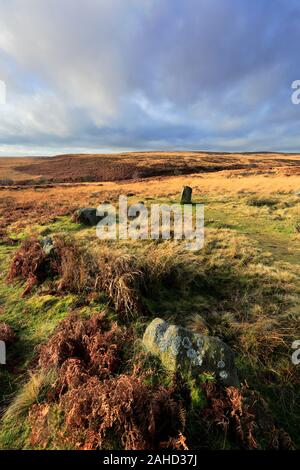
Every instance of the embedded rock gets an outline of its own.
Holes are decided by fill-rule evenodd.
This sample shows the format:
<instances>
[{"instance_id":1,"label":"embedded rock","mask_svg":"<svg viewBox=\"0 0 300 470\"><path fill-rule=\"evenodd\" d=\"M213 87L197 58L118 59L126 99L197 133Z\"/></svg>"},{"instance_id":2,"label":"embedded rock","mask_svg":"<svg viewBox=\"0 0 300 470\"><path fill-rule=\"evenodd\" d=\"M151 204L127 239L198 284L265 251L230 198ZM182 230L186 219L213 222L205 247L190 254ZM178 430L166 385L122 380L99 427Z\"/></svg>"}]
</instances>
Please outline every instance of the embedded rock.
<instances>
[{"instance_id":1,"label":"embedded rock","mask_svg":"<svg viewBox=\"0 0 300 470\"><path fill-rule=\"evenodd\" d=\"M52 238L50 237L44 237L40 242L41 245L43 250L46 255L50 255L54 248L54 243Z\"/></svg>"},{"instance_id":2,"label":"embedded rock","mask_svg":"<svg viewBox=\"0 0 300 470\"><path fill-rule=\"evenodd\" d=\"M164 367L173 372L180 370L184 373L190 374L195 378L204 372L211 373L218 379L228 386L238 386L239 384L237 373L234 363L234 354L230 347L217 338L196 334L185 328L170 324L159 318L155 318L148 326L143 337L143 343L147 351L159 357Z\"/></svg>"},{"instance_id":3,"label":"embedded rock","mask_svg":"<svg viewBox=\"0 0 300 470\"><path fill-rule=\"evenodd\" d=\"M103 218L103 216L98 216L97 213L97 209L95 208L81 208L76 211L75 215L75 219L80 223L84 225L91 226L96 226Z\"/></svg>"}]
</instances>

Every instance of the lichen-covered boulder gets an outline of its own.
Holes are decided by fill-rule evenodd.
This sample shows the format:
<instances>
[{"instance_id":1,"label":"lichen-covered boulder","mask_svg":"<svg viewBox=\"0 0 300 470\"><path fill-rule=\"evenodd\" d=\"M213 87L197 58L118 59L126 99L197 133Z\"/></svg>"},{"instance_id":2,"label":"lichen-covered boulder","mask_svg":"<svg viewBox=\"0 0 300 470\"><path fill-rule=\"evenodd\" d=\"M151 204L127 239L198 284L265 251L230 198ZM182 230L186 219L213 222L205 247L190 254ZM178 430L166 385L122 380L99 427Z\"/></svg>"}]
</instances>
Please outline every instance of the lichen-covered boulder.
<instances>
[{"instance_id":1,"label":"lichen-covered boulder","mask_svg":"<svg viewBox=\"0 0 300 470\"><path fill-rule=\"evenodd\" d=\"M226 385L235 386L239 385L237 373L234 363L234 354L230 347L217 338L196 334L185 328L170 324L159 318L155 318L148 326L143 337L143 343L147 351L159 357L164 367L169 370L174 372L179 369L184 373L190 374L195 378L204 372L212 373Z\"/></svg>"},{"instance_id":2,"label":"lichen-covered boulder","mask_svg":"<svg viewBox=\"0 0 300 470\"><path fill-rule=\"evenodd\" d=\"M97 213L97 209L95 208L80 208L75 212L75 216L74 219L80 223L84 225L91 226L96 226L103 218L103 216L98 216Z\"/></svg>"}]
</instances>

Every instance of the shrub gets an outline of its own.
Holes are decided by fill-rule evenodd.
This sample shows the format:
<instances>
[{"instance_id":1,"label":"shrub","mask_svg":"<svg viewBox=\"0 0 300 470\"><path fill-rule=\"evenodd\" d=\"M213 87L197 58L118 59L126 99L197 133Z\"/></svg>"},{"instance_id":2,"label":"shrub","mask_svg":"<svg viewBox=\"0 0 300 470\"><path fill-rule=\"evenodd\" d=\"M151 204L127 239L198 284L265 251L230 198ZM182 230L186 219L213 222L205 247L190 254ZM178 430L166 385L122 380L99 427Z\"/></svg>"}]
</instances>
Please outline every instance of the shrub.
<instances>
[{"instance_id":1,"label":"shrub","mask_svg":"<svg viewBox=\"0 0 300 470\"><path fill-rule=\"evenodd\" d=\"M24 385L19 393L15 397L10 405L7 409L3 417L4 423L14 422L15 420L25 416L28 412L30 408L33 404L37 402L39 396L43 390L49 386L54 376L52 371L39 371L39 372L31 374L28 382Z\"/></svg>"},{"instance_id":2,"label":"shrub","mask_svg":"<svg viewBox=\"0 0 300 470\"><path fill-rule=\"evenodd\" d=\"M203 389L207 402L207 406L201 412L201 417L208 426L214 426L223 430L227 434L228 432L232 433L236 441L243 447L251 449L255 449L257 444L253 434L255 423L255 416L250 407L245 404L243 400L242 392L238 389L234 387L229 387L223 388L214 382L208 381L203 384Z\"/></svg>"},{"instance_id":3,"label":"shrub","mask_svg":"<svg viewBox=\"0 0 300 470\"><path fill-rule=\"evenodd\" d=\"M276 199L264 198L253 198L248 201L248 203L250 206L261 207L266 206L271 207L275 206L278 202Z\"/></svg>"},{"instance_id":4,"label":"shrub","mask_svg":"<svg viewBox=\"0 0 300 470\"><path fill-rule=\"evenodd\" d=\"M112 432L118 448L120 446L126 450L154 449L159 447L160 443L179 436L184 427L185 416L184 405L175 395L173 388L160 387L156 390L144 384L142 378L135 375L122 375L107 380L102 383L95 377L89 379L79 387L68 391L62 398L61 404L65 415L65 420L68 434L73 436L71 440L77 442L81 435L82 442L81 447L93 449L102 448Z\"/></svg>"},{"instance_id":5,"label":"shrub","mask_svg":"<svg viewBox=\"0 0 300 470\"><path fill-rule=\"evenodd\" d=\"M114 253L107 249L103 248L97 256L97 263L98 267L95 285L96 289L105 291L112 303L115 310L126 318L128 318L141 312L143 304L141 295L144 282L144 276L143 272L140 268L136 257L128 254Z\"/></svg>"},{"instance_id":6,"label":"shrub","mask_svg":"<svg viewBox=\"0 0 300 470\"><path fill-rule=\"evenodd\" d=\"M87 253L84 253L71 237L56 237L54 241L54 248L51 261L51 269L52 275L58 275L60 279L57 287L59 291L63 291L75 293L79 293L90 288L91 284L89 275L92 265L92 260L89 258Z\"/></svg>"},{"instance_id":7,"label":"shrub","mask_svg":"<svg viewBox=\"0 0 300 470\"><path fill-rule=\"evenodd\" d=\"M69 376L71 370L79 370L81 366L89 373L96 373L101 377L106 377L115 372L121 364L122 352L128 333L120 328L114 323L111 324L105 317L105 312L102 312L89 319L82 319L75 314L69 316L59 324L55 332L47 343L40 345L39 350L39 366L42 368L52 367L57 368L62 367L61 377ZM77 360L70 363L70 359Z\"/></svg>"},{"instance_id":8,"label":"shrub","mask_svg":"<svg viewBox=\"0 0 300 470\"><path fill-rule=\"evenodd\" d=\"M50 416L52 407L58 407L63 417L63 422L55 438L59 447L66 445L82 449L100 449L108 445L131 450L159 448L161 444L166 447L183 448L186 444L182 434L185 426L185 400L186 390L180 381L175 381L168 387L147 385L145 381L146 373L142 373L136 364L131 374L122 372L122 358L123 350L127 343L132 343L134 338L131 330L118 328L115 323L110 323L103 312L88 319L82 319L74 314L62 321L48 342L40 347L38 365L43 374L54 368L57 372L57 377L45 401L37 405L35 399L29 413L29 419L31 430L31 445L46 446L51 436Z\"/></svg>"},{"instance_id":9,"label":"shrub","mask_svg":"<svg viewBox=\"0 0 300 470\"><path fill-rule=\"evenodd\" d=\"M33 286L42 282L46 278L49 267L47 261L47 257L39 241L33 238L24 241L20 247L16 252L13 258L7 278L8 282L12 282L15 278L21 278L27 281L25 289L23 292L22 297L29 293Z\"/></svg>"},{"instance_id":10,"label":"shrub","mask_svg":"<svg viewBox=\"0 0 300 470\"><path fill-rule=\"evenodd\" d=\"M287 450L293 448L293 444L289 435L281 428L277 427L267 403L263 400L258 392L249 390L244 384L240 389L233 387L222 388L219 384L213 382L204 382L203 389L207 402L207 406L200 413L200 422L207 426L207 431L211 433L214 430L222 430L227 436L235 441L239 448L250 449L262 448Z\"/></svg>"},{"instance_id":11,"label":"shrub","mask_svg":"<svg viewBox=\"0 0 300 470\"><path fill-rule=\"evenodd\" d=\"M14 342L16 338L16 336L14 332L10 326L7 323L0 321L0 341L4 341L6 344L10 344Z\"/></svg>"},{"instance_id":12,"label":"shrub","mask_svg":"<svg viewBox=\"0 0 300 470\"><path fill-rule=\"evenodd\" d=\"M9 283L15 279L20 278L27 281L25 289L22 295L24 296L30 292L33 286L43 283L48 276L52 278L59 276L59 281L57 286L57 290L77 293L90 289L92 282L89 277L91 266L91 262L88 258L78 246L72 238L62 237L56 237L53 242L53 247L47 254L39 240L33 238L25 240L15 254L11 264L7 279Z\"/></svg>"},{"instance_id":13,"label":"shrub","mask_svg":"<svg viewBox=\"0 0 300 470\"><path fill-rule=\"evenodd\" d=\"M194 280L197 272L197 261L195 256L189 252L187 252L180 247L171 242L171 243L163 242L165 243L154 244L148 248L143 254L140 260L141 268L144 274L146 291L150 292L154 290L160 290L162 287L171 288L189 287Z\"/></svg>"}]
</instances>

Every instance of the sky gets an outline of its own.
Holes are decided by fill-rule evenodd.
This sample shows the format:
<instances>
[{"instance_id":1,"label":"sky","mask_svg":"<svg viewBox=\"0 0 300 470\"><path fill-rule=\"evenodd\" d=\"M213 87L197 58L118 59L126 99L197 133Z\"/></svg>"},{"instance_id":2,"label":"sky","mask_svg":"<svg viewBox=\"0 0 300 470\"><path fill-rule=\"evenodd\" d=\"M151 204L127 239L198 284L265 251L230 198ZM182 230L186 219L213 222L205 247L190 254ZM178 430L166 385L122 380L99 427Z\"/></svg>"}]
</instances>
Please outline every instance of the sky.
<instances>
[{"instance_id":1,"label":"sky","mask_svg":"<svg viewBox=\"0 0 300 470\"><path fill-rule=\"evenodd\" d=\"M0 155L49 155L63 153L106 152L141 150L279 151L300 152L300 106L292 103L292 82L300 78L300 0L0 0L0 78L6 89L6 103L0 102Z\"/></svg>"}]
</instances>

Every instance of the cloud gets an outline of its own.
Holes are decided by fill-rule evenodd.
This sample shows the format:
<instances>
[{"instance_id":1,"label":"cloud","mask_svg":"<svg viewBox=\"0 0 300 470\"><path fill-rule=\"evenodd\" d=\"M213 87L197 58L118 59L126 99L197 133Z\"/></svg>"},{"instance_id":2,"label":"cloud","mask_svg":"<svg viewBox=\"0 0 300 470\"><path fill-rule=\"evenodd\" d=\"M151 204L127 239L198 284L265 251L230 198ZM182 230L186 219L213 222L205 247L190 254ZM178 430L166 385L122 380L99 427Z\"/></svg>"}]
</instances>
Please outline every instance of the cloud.
<instances>
[{"instance_id":1,"label":"cloud","mask_svg":"<svg viewBox=\"0 0 300 470\"><path fill-rule=\"evenodd\" d=\"M253 150L258 149L299 150L300 142L297 132L300 122L300 108L291 104L291 82L298 78L298 57L300 6L298 0L262 0L255 2L242 0L104 0L2 0L0 7L0 79L5 81L7 86L7 106L0 106L0 154L19 152L22 147L25 153L54 153L61 148L65 151L112 149L201 148L221 150Z\"/></svg>"}]
</instances>

